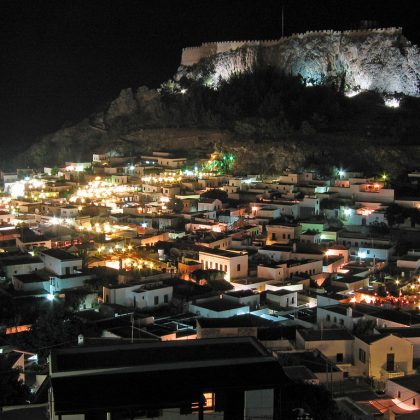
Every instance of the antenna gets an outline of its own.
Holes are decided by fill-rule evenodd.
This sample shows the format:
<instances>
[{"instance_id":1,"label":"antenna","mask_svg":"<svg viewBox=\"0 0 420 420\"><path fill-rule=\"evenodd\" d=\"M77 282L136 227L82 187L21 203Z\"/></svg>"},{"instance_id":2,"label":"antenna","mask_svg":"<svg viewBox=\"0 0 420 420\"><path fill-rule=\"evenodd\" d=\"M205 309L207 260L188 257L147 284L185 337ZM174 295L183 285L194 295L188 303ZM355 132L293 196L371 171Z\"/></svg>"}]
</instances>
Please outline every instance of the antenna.
<instances>
[{"instance_id":1,"label":"antenna","mask_svg":"<svg viewBox=\"0 0 420 420\"><path fill-rule=\"evenodd\" d=\"M131 342L133 345L134 337L134 311L131 315Z\"/></svg>"},{"instance_id":2,"label":"antenna","mask_svg":"<svg viewBox=\"0 0 420 420\"><path fill-rule=\"evenodd\" d=\"M284 7L282 4L282 37L284 37Z\"/></svg>"}]
</instances>

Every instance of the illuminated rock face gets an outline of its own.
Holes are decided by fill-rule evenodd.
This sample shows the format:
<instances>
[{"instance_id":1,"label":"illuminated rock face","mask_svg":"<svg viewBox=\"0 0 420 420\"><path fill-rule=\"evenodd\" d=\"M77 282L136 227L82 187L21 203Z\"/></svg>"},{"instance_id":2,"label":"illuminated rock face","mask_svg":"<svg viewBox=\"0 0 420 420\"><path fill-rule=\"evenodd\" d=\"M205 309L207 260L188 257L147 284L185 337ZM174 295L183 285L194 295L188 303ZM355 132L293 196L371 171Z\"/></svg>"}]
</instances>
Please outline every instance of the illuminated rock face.
<instances>
[{"instance_id":1,"label":"illuminated rock face","mask_svg":"<svg viewBox=\"0 0 420 420\"><path fill-rule=\"evenodd\" d=\"M418 47L410 43L401 33L401 28L339 32L333 31L313 32L296 35L267 43L263 42L243 42L240 48L212 55L208 53L209 45L201 57L195 52L197 58L206 58L194 65L180 67L176 76L178 80L183 76L199 79L216 86L220 78L227 79L233 74L250 70L256 65L269 65L284 70L287 74L300 75L309 83L318 84L334 82L339 86L343 85L346 91L374 90L388 94L400 93L412 96L420 96L420 52ZM184 49L183 56L188 53L188 49Z\"/></svg>"}]
</instances>

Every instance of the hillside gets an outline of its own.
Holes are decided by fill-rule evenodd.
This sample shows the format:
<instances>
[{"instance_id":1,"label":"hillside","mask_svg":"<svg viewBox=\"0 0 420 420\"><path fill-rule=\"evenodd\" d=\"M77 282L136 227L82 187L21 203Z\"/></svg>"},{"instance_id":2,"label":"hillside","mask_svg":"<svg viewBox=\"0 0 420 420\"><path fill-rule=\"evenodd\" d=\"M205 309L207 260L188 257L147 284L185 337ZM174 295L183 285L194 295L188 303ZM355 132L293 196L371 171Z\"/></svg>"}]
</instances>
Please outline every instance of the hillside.
<instances>
[{"instance_id":1,"label":"hillside","mask_svg":"<svg viewBox=\"0 0 420 420\"><path fill-rule=\"evenodd\" d=\"M326 79L318 85L312 86L301 75L293 76L274 66L267 64L263 60L247 69L233 72L229 77L218 79L216 86L208 81L215 68L214 63L240 53L241 49L235 51L226 52L202 59L197 65L181 68L174 79L163 83L160 89L154 90L143 86L135 90L130 88L122 90L119 96L99 112L72 126L63 128L47 136L13 161L11 165L40 167L59 164L72 160L90 160L94 151L111 151L133 154L159 149L177 150L202 156L214 150L215 146L232 151L239 155L237 171L241 172L272 171L310 167L326 172L330 167L338 165L375 172L383 170L398 172L416 167L420 156L419 144L420 122L417 117L420 111L420 98L398 94L399 109L384 106L384 95L374 91L362 92L351 98L346 95L349 86ZM415 67L399 76L401 80L410 80L417 71Z\"/></svg>"}]
</instances>

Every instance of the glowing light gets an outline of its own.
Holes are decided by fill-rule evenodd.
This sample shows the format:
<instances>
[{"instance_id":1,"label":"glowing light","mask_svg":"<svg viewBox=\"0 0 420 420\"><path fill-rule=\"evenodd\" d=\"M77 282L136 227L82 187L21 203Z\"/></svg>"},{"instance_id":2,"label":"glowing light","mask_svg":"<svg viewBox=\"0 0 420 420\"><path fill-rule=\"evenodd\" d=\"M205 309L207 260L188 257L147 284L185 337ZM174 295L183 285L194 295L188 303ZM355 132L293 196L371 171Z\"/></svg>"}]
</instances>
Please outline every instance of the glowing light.
<instances>
[{"instance_id":1,"label":"glowing light","mask_svg":"<svg viewBox=\"0 0 420 420\"><path fill-rule=\"evenodd\" d=\"M340 177L341 178L345 176L345 171L342 169L341 168L338 172L338 174Z\"/></svg>"},{"instance_id":2,"label":"glowing light","mask_svg":"<svg viewBox=\"0 0 420 420\"><path fill-rule=\"evenodd\" d=\"M10 195L14 198L16 198L24 196L25 192L25 184L21 182L15 182L10 188Z\"/></svg>"},{"instance_id":3,"label":"glowing light","mask_svg":"<svg viewBox=\"0 0 420 420\"><path fill-rule=\"evenodd\" d=\"M344 211L345 216L349 217L351 215L352 211L350 208L345 208Z\"/></svg>"},{"instance_id":4,"label":"glowing light","mask_svg":"<svg viewBox=\"0 0 420 420\"><path fill-rule=\"evenodd\" d=\"M400 101L398 99L394 98L386 98L384 102L386 107L397 108L400 106Z\"/></svg>"},{"instance_id":5,"label":"glowing light","mask_svg":"<svg viewBox=\"0 0 420 420\"><path fill-rule=\"evenodd\" d=\"M53 301L54 299L54 295L50 293L48 295L47 293L47 298L49 301Z\"/></svg>"},{"instance_id":6,"label":"glowing light","mask_svg":"<svg viewBox=\"0 0 420 420\"><path fill-rule=\"evenodd\" d=\"M354 90L350 90L344 94L346 95L344 96L351 98L356 96L361 92L359 91Z\"/></svg>"}]
</instances>

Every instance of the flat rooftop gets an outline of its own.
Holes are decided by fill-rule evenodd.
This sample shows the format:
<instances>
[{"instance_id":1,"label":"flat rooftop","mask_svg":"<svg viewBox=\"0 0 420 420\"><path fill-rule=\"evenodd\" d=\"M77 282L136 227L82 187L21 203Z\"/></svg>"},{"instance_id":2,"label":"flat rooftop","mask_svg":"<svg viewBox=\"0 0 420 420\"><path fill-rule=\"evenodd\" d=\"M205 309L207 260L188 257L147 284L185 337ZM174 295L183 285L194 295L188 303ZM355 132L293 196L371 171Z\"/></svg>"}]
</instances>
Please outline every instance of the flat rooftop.
<instances>
[{"instance_id":1,"label":"flat rooftop","mask_svg":"<svg viewBox=\"0 0 420 420\"><path fill-rule=\"evenodd\" d=\"M250 314L246 314L227 318L201 318L197 319L197 324L202 328L231 328L254 327L267 327L273 325L272 321L267 320L258 316Z\"/></svg>"},{"instance_id":2,"label":"flat rooftop","mask_svg":"<svg viewBox=\"0 0 420 420\"><path fill-rule=\"evenodd\" d=\"M51 356L51 380L56 414L70 414L85 413L100 408L104 411L115 411L124 407L130 407L134 409L154 409L183 407L197 401L204 392L229 392L233 390L256 389L270 389L288 382L278 362L257 340L250 337L235 337L228 338L170 341L88 348L81 346L69 349L53 349Z\"/></svg>"},{"instance_id":3,"label":"flat rooftop","mask_svg":"<svg viewBox=\"0 0 420 420\"><path fill-rule=\"evenodd\" d=\"M406 376L390 379L388 380L395 383L401 386L411 390L417 393L420 393L420 375L409 375L411 376Z\"/></svg>"},{"instance_id":4,"label":"flat rooftop","mask_svg":"<svg viewBox=\"0 0 420 420\"><path fill-rule=\"evenodd\" d=\"M206 248L201 248L198 252L203 253L229 258L233 258L235 257L247 255L247 253L242 251L238 252L231 251L227 250L216 249Z\"/></svg>"},{"instance_id":5,"label":"flat rooftop","mask_svg":"<svg viewBox=\"0 0 420 420\"><path fill-rule=\"evenodd\" d=\"M199 302L194 304L195 306L207 309L216 312L220 312L247 307L247 305L240 304L227 299L213 299L215 300L211 300L203 302Z\"/></svg>"},{"instance_id":6,"label":"flat rooftop","mask_svg":"<svg viewBox=\"0 0 420 420\"><path fill-rule=\"evenodd\" d=\"M72 261L81 260L81 257L79 257L68 252L64 251L60 249L51 249L43 251L42 250L42 254L52 257L61 261Z\"/></svg>"},{"instance_id":7,"label":"flat rooftop","mask_svg":"<svg viewBox=\"0 0 420 420\"><path fill-rule=\"evenodd\" d=\"M266 357L269 353L256 341L249 338L237 339L226 339L204 339L200 340L160 342L134 345L129 347L111 346L104 348L81 347L56 350L52 356L52 372L67 372L79 370L104 369L122 367L129 367L149 365L199 361L203 362L220 359L237 359Z\"/></svg>"},{"instance_id":8,"label":"flat rooftop","mask_svg":"<svg viewBox=\"0 0 420 420\"><path fill-rule=\"evenodd\" d=\"M299 330L299 333L305 341L321 341L352 340L355 338L345 329L330 329L318 330L307 329L303 330Z\"/></svg>"}]
</instances>

